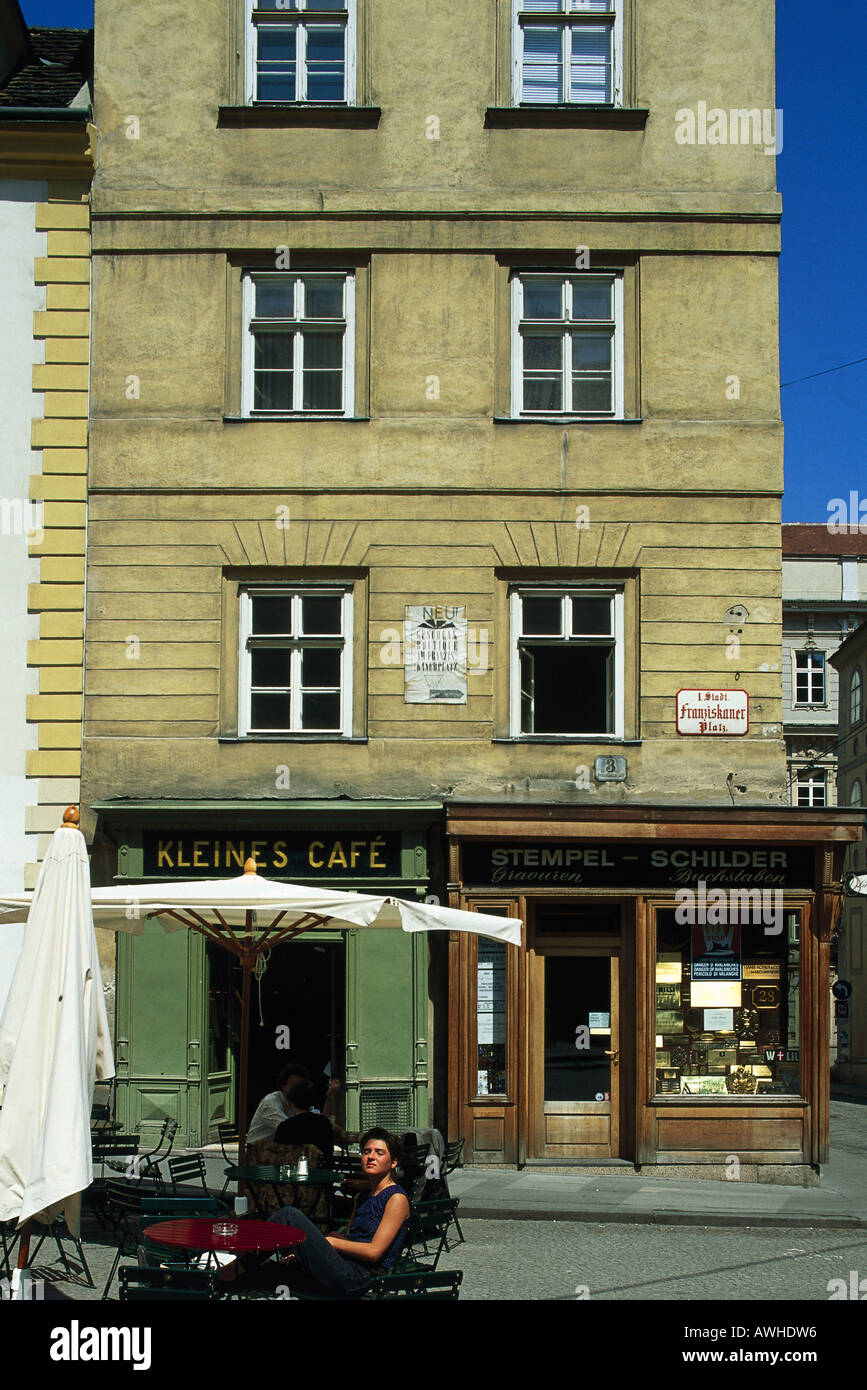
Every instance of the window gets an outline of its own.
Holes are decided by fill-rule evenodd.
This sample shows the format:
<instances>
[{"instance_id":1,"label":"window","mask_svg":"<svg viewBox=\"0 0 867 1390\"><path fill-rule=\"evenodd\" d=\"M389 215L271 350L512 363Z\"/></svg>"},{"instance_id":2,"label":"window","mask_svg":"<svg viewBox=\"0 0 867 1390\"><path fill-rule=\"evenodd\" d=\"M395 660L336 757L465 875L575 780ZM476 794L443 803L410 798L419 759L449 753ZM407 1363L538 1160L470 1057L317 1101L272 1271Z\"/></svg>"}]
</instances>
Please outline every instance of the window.
<instances>
[{"instance_id":1,"label":"window","mask_svg":"<svg viewBox=\"0 0 867 1390\"><path fill-rule=\"evenodd\" d=\"M561 415L594 418L623 418L622 276L608 274L562 275L527 273L512 277L513 334L512 339L512 416L542 416Z\"/></svg>"},{"instance_id":2,"label":"window","mask_svg":"<svg viewBox=\"0 0 867 1390\"><path fill-rule=\"evenodd\" d=\"M863 803L863 797L862 786L860 780L856 779L853 783L851 788L849 802L850 806L855 807L861 807Z\"/></svg>"},{"instance_id":3,"label":"window","mask_svg":"<svg viewBox=\"0 0 867 1390\"><path fill-rule=\"evenodd\" d=\"M797 796L796 805L803 807L824 807L827 803L826 774L824 770L811 769L797 772Z\"/></svg>"},{"instance_id":4,"label":"window","mask_svg":"<svg viewBox=\"0 0 867 1390\"><path fill-rule=\"evenodd\" d=\"M795 704L824 705L826 701L825 688L825 654L814 650L795 651Z\"/></svg>"},{"instance_id":5,"label":"window","mask_svg":"<svg viewBox=\"0 0 867 1390\"><path fill-rule=\"evenodd\" d=\"M710 1096L730 1104L754 1102L756 1095L800 1094L800 911L785 908L781 889L728 889L728 905L720 914L724 922L702 924L699 913L688 914L700 920L682 922L683 908L656 911L655 1058L655 1090L657 1095Z\"/></svg>"},{"instance_id":6,"label":"window","mask_svg":"<svg viewBox=\"0 0 867 1390\"><path fill-rule=\"evenodd\" d=\"M624 647L623 634L623 590L599 587L547 588L514 589L510 595L512 638L511 673L511 736L537 735L623 738Z\"/></svg>"},{"instance_id":7,"label":"window","mask_svg":"<svg viewBox=\"0 0 867 1390\"><path fill-rule=\"evenodd\" d=\"M849 717L850 726L854 726L861 721L862 695L862 679L860 670L856 668L853 672L850 681L850 694Z\"/></svg>"},{"instance_id":8,"label":"window","mask_svg":"<svg viewBox=\"0 0 867 1390\"><path fill-rule=\"evenodd\" d=\"M614 12L614 0L514 0L513 39L513 99L516 104L550 105L561 104L588 105L616 105L622 102L620 16Z\"/></svg>"},{"instance_id":9,"label":"window","mask_svg":"<svg viewBox=\"0 0 867 1390\"><path fill-rule=\"evenodd\" d=\"M250 102L283 103L352 103L354 95L355 0L260 0L249 12L247 96Z\"/></svg>"},{"instance_id":10,"label":"window","mask_svg":"<svg viewBox=\"0 0 867 1390\"><path fill-rule=\"evenodd\" d=\"M248 274L244 280L245 348L242 412L246 415L300 414L351 416L354 410L354 275L348 272L286 272Z\"/></svg>"},{"instance_id":11,"label":"window","mask_svg":"<svg viewBox=\"0 0 867 1390\"><path fill-rule=\"evenodd\" d=\"M240 732L246 734L336 733L348 736L351 731L351 674L352 599L350 589L323 586L294 588L271 586L254 586L241 593Z\"/></svg>"}]
</instances>

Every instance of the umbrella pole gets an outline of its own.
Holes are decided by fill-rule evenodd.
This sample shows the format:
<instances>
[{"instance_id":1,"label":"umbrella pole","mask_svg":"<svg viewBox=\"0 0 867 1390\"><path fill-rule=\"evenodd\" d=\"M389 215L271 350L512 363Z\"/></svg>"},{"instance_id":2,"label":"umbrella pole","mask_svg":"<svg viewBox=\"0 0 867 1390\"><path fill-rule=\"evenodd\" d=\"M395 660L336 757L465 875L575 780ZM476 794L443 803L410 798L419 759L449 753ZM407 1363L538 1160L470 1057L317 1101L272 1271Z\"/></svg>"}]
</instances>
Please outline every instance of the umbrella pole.
<instances>
[{"instance_id":1,"label":"umbrella pole","mask_svg":"<svg viewBox=\"0 0 867 1390\"><path fill-rule=\"evenodd\" d=\"M248 1075L249 1053L249 1025L252 961L251 956L246 950L241 958L242 968L242 992L240 1054L239 1103L238 1127L239 1133L239 1166L244 1166L246 1149Z\"/></svg>"}]
</instances>

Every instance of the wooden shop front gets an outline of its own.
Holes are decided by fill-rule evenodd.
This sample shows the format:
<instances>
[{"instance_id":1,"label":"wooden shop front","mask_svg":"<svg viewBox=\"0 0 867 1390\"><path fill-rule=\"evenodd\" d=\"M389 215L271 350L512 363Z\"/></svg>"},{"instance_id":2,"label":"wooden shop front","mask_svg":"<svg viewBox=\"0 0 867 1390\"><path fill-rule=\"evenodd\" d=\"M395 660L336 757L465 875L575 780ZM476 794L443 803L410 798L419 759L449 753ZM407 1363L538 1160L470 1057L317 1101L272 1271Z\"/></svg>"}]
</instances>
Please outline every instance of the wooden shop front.
<instances>
[{"instance_id":1,"label":"wooden shop front","mask_svg":"<svg viewBox=\"0 0 867 1390\"><path fill-rule=\"evenodd\" d=\"M468 1163L629 1163L640 1165L765 1164L815 1167L827 1160L829 1124L829 960L845 846L861 836L862 813L833 810L766 810L629 807L604 809L480 805L448 808L450 901L453 906L520 917L526 924L521 948L455 934L449 946L449 1133L465 1136Z\"/></svg>"}]
</instances>

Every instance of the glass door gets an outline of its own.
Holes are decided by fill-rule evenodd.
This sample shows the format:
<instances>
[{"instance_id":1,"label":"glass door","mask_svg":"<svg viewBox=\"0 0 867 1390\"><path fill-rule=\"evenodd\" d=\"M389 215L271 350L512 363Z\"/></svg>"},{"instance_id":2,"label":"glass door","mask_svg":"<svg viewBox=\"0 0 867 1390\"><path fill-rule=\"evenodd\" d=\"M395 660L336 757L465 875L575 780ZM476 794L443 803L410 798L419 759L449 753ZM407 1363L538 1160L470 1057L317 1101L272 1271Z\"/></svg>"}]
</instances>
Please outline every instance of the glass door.
<instances>
[{"instance_id":1,"label":"glass door","mask_svg":"<svg viewBox=\"0 0 867 1390\"><path fill-rule=\"evenodd\" d=\"M545 1158L609 1157L618 1155L619 1074L619 957L610 948L574 950L564 947L550 947L537 944L533 983L533 1086L535 1121L534 1156Z\"/></svg>"}]
</instances>

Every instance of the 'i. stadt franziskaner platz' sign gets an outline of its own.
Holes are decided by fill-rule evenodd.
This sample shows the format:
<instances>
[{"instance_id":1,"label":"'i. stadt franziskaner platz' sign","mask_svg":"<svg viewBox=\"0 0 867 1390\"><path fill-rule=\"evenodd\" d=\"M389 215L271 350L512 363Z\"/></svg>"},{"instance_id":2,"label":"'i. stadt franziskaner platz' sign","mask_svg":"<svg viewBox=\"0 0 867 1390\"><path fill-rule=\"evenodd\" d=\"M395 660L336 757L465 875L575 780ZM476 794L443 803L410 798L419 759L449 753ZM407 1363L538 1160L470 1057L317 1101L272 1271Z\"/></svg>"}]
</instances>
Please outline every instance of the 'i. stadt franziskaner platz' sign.
<instances>
[{"instance_id":1,"label":"'i. stadt franziskaner platz' sign","mask_svg":"<svg viewBox=\"0 0 867 1390\"><path fill-rule=\"evenodd\" d=\"M745 690L730 689L716 690L686 688L678 691L676 697L676 730L681 735L742 735L747 733L749 726L749 697Z\"/></svg>"}]
</instances>

